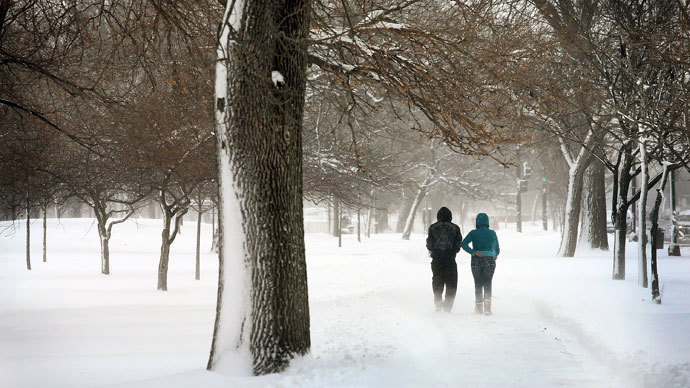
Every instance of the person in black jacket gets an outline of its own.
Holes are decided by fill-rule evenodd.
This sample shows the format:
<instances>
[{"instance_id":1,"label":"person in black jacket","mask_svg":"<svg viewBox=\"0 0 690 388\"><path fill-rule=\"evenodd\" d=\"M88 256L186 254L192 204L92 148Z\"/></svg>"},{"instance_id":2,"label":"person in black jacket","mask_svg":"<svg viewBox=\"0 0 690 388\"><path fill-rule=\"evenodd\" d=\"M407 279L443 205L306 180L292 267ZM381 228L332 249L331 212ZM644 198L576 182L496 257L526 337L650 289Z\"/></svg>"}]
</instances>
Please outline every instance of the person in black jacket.
<instances>
[{"instance_id":1,"label":"person in black jacket","mask_svg":"<svg viewBox=\"0 0 690 388\"><path fill-rule=\"evenodd\" d=\"M431 266L432 272L432 286L436 311L443 311L450 312L452 309L457 288L457 265L455 261L456 255L461 248L462 236L459 226L451 222L452 218L452 213L447 207L441 207L437 214L437 221L430 226L428 232L428 236L426 240L426 246L429 251L432 258ZM443 294L444 286L446 291L445 296L445 300L443 300Z\"/></svg>"}]
</instances>

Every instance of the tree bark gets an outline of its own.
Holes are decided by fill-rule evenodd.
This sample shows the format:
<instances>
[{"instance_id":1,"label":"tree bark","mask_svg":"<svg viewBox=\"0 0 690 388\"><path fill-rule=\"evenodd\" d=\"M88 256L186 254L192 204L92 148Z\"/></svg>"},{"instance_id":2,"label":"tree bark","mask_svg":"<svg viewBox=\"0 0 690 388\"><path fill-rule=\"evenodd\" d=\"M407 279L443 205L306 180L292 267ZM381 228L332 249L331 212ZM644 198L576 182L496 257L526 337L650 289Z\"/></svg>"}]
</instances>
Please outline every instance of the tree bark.
<instances>
[{"instance_id":1,"label":"tree bark","mask_svg":"<svg viewBox=\"0 0 690 388\"><path fill-rule=\"evenodd\" d=\"M404 233L405 228L410 214L411 209L414 203L414 198L409 198L404 201L403 206L399 214L398 215L398 219L396 223L396 233Z\"/></svg>"},{"instance_id":2,"label":"tree bark","mask_svg":"<svg viewBox=\"0 0 690 388\"><path fill-rule=\"evenodd\" d=\"M336 233L337 238L338 236L338 247L342 247L342 219L343 221L342 214L342 204L338 198L337 204L338 202L337 208L338 210L336 214L337 216L337 222L335 223L337 226Z\"/></svg>"},{"instance_id":3,"label":"tree bark","mask_svg":"<svg viewBox=\"0 0 690 388\"><path fill-rule=\"evenodd\" d=\"M216 210L214 207L211 211L212 215L212 238L211 251L214 252L218 253L219 251L218 247L219 245L220 233L219 231L220 227L216 225Z\"/></svg>"},{"instance_id":4,"label":"tree bark","mask_svg":"<svg viewBox=\"0 0 690 388\"><path fill-rule=\"evenodd\" d=\"M168 291L167 284L167 279L169 263L170 243L170 225L171 223L169 215L164 215L165 218L163 231L161 233L161 243L159 263L158 274L157 290L164 291Z\"/></svg>"},{"instance_id":5,"label":"tree bark","mask_svg":"<svg viewBox=\"0 0 690 388\"><path fill-rule=\"evenodd\" d=\"M43 219L43 262L47 262L47 207L48 207L47 203L46 203L42 205Z\"/></svg>"},{"instance_id":6,"label":"tree bark","mask_svg":"<svg viewBox=\"0 0 690 388\"><path fill-rule=\"evenodd\" d=\"M375 233L381 233L385 232L389 230L388 217L388 211L387 207L382 209L376 211L376 222Z\"/></svg>"},{"instance_id":7,"label":"tree bark","mask_svg":"<svg viewBox=\"0 0 690 388\"><path fill-rule=\"evenodd\" d=\"M263 2L227 2L227 8L234 7L228 21L237 34L224 33L229 27L221 26L221 47L227 55L227 78L217 77L216 82L226 83L227 89L216 87L216 116L221 192L221 271L219 275L219 303L209 368L214 369L225 351L248 349L252 359L252 371L257 375L278 372L286 368L293 357L306 354L310 348L309 313L304 239L302 177L302 147L301 133L306 86L306 40L308 36L308 1L302 0L284 2L275 0ZM227 276L236 269L231 281ZM242 245L229 247L238 241Z\"/></svg>"},{"instance_id":8,"label":"tree bark","mask_svg":"<svg viewBox=\"0 0 690 388\"><path fill-rule=\"evenodd\" d=\"M593 249L609 250L607 231L606 210L605 165L598 159L594 158L591 163L585 174L584 187L582 232L580 237L580 241L587 244Z\"/></svg>"},{"instance_id":9,"label":"tree bark","mask_svg":"<svg viewBox=\"0 0 690 388\"><path fill-rule=\"evenodd\" d=\"M412 203L408 216L406 220L404 229L402 235L402 240L409 240L413 229L415 216L417 212L417 210L426 194L426 190L422 187L420 187L417 192ZM427 184L427 181L425 181L423 186Z\"/></svg>"},{"instance_id":10,"label":"tree bark","mask_svg":"<svg viewBox=\"0 0 690 388\"><path fill-rule=\"evenodd\" d=\"M358 205L357 212L357 236L358 242L361 242L361 209Z\"/></svg>"},{"instance_id":11,"label":"tree bark","mask_svg":"<svg viewBox=\"0 0 690 388\"><path fill-rule=\"evenodd\" d=\"M201 203L197 201L198 207L197 221L196 240L196 244L195 267L195 279L200 281L200 248L201 226L202 215L201 208Z\"/></svg>"},{"instance_id":12,"label":"tree bark","mask_svg":"<svg viewBox=\"0 0 690 388\"><path fill-rule=\"evenodd\" d=\"M627 212L630 205L628 202L628 193L632 177L630 173L630 169L633 159L629 147L622 155L621 167L617 175L617 183L614 189L613 209L615 209L613 214L614 226L616 230L615 235L616 240L615 243L616 248L614 254L613 273L612 278L615 280L625 280L625 252L627 228Z\"/></svg>"},{"instance_id":13,"label":"tree bark","mask_svg":"<svg viewBox=\"0 0 690 388\"><path fill-rule=\"evenodd\" d=\"M656 248L658 243L657 239L659 210L663 198L663 194L668 178L669 165L665 164L663 166L663 174L660 185L657 189L657 194L651 215L651 231L650 231L652 243L651 256L650 260L651 262L651 279L652 299L654 303L658 304L662 303L659 286L659 278L657 264L657 250Z\"/></svg>"},{"instance_id":14,"label":"tree bark","mask_svg":"<svg viewBox=\"0 0 690 388\"><path fill-rule=\"evenodd\" d=\"M565 209L565 217L563 223L561 247L560 246L559 255L565 257L573 257L577 246L578 226L580 219L581 204L583 187L583 178L587 163L581 160L581 163L571 167L569 173L568 191Z\"/></svg>"},{"instance_id":15,"label":"tree bark","mask_svg":"<svg viewBox=\"0 0 690 388\"><path fill-rule=\"evenodd\" d=\"M646 148L645 141L641 138L639 142L640 156L641 174L640 197L638 201L638 223L637 227L638 241L638 283L641 287L648 288L647 258L647 239L646 226L647 192L649 184Z\"/></svg>"},{"instance_id":16,"label":"tree bark","mask_svg":"<svg viewBox=\"0 0 690 388\"><path fill-rule=\"evenodd\" d=\"M563 136L559 136L559 140L561 147L561 152L569 167L568 178L568 187L564 214L561 245L559 251L559 255L565 257L573 257L577 246L578 229L582 202L582 195L584 174L593 158L593 154L589 151L593 145L597 143L603 132L597 133L594 129L590 128L586 137L579 149L576 156L572 154L568 142Z\"/></svg>"},{"instance_id":17,"label":"tree bark","mask_svg":"<svg viewBox=\"0 0 690 388\"><path fill-rule=\"evenodd\" d=\"M110 275L109 256L109 237L106 226L106 221L100 220L102 219L97 219L98 224L97 228L99 233L101 253L101 273L105 275Z\"/></svg>"},{"instance_id":18,"label":"tree bark","mask_svg":"<svg viewBox=\"0 0 690 388\"><path fill-rule=\"evenodd\" d=\"M31 270L30 249L30 209L29 202L27 199L26 222L26 260L27 270Z\"/></svg>"},{"instance_id":19,"label":"tree bark","mask_svg":"<svg viewBox=\"0 0 690 388\"><path fill-rule=\"evenodd\" d=\"M102 236L101 239L101 258L102 270L102 274L108 275L110 274L109 261L109 238Z\"/></svg>"},{"instance_id":20,"label":"tree bark","mask_svg":"<svg viewBox=\"0 0 690 388\"><path fill-rule=\"evenodd\" d=\"M332 217L333 217L331 224L332 228L332 236L336 237L340 237L341 227L341 219L342 221L341 211L340 200L334 197L333 200L333 213Z\"/></svg>"},{"instance_id":21,"label":"tree bark","mask_svg":"<svg viewBox=\"0 0 690 388\"><path fill-rule=\"evenodd\" d=\"M172 205L168 207L165 203L165 199L162 197L162 202L164 210L164 227L161 233L161 248L160 253L157 289L161 291L167 291L167 279L169 263L170 248L176 237L179 233L183 216L188 212L188 207L184 206Z\"/></svg>"}]
</instances>

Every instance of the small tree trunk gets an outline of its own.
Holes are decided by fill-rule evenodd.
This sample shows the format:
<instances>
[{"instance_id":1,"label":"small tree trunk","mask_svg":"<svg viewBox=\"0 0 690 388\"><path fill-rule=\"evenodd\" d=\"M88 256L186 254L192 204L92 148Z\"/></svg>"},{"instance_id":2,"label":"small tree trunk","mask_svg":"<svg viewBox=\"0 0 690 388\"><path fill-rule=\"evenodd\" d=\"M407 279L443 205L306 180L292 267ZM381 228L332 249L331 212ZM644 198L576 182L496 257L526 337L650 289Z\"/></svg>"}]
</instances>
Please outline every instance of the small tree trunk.
<instances>
[{"instance_id":1,"label":"small tree trunk","mask_svg":"<svg viewBox=\"0 0 690 388\"><path fill-rule=\"evenodd\" d=\"M101 246L101 266L102 274L108 275L110 274L109 263L109 238L106 236L100 236Z\"/></svg>"},{"instance_id":2,"label":"small tree trunk","mask_svg":"<svg viewBox=\"0 0 690 388\"><path fill-rule=\"evenodd\" d=\"M388 209L384 208L376 211L376 223L374 233L381 233L385 232L389 230L388 217Z\"/></svg>"},{"instance_id":3,"label":"small tree trunk","mask_svg":"<svg viewBox=\"0 0 690 388\"><path fill-rule=\"evenodd\" d=\"M372 219L374 215L373 213L372 206L369 206L367 212L366 234L366 237L369 238L371 237Z\"/></svg>"},{"instance_id":4,"label":"small tree trunk","mask_svg":"<svg viewBox=\"0 0 690 388\"><path fill-rule=\"evenodd\" d=\"M646 210L648 183L649 180L648 175L646 148L644 139L640 139L639 146L640 151L641 177L640 196L638 204L638 224L637 228L638 240L638 283L641 287L648 288L647 255Z\"/></svg>"},{"instance_id":5,"label":"small tree trunk","mask_svg":"<svg viewBox=\"0 0 690 388\"><path fill-rule=\"evenodd\" d=\"M625 252L627 228L627 212L630 205L627 199L632 177L630 174L630 170L633 160L631 151L627 148L622 157L621 167L618 173L616 186L614 190L613 208L616 209L613 218L616 231L616 250L614 253L613 274L612 278L615 280L625 280Z\"/></svg>"},{"instance_id":6,"label":"small tree trunk","mask_svg":"<svg viewBox=\"0 0 690 388\"><path fill-rule=\"evenodd\" d=\"M657 238L659 210L662 200L664 191L668 177L668 165L664 163L663 168L664 168L661 182L657 190L657 195L654 204L651 216L651 236L652 242L651 259L651 275L652 279L651 283L652 293L652 299L654 303L661 304L661 297L659 287L659 279L657 265L657 250L656 248L658 243Z\"/></svg>"},{"instance_id":7,"label":"small tree trunk","mask_svg":"<svg viewBox=\"0 0 690 388\"><path fill-rule=\"evenodd\" d=\"M48 207L47 203L42 206L43 216L43 262L47 262L47 207Z\"/></svg>"},{"instance_id":8,"label":"small tree trunk","mask_svg":"<svg viewBox=\"0 0 690 388\"><path fill-rule=\"evenodd\" d=\"M172 216L168 210L164 211L164 227L161 233L161 244L159 264L157 289L161 291L167 291L167 278L169 261L170 245L170 229Z\"/></svg>"},{"instance_id":9,"label":"small tree trunk","mask_svg":"<svg viewBox=\"0 0 690 388\"><path fill-rule=\"evenodd\" d=\"M199 201L198 204L197 227L196 234L196 243L195 278L196 280L200 280L200 247L201 225L202 215L201 208L201 204Z\"/></svg>"},{"instance_id":10,"label":"small tree trunk","mask_svg":"<svg viewBox=\"0 0 690 388\"><path fill-rule=\"evenodd\" d=\"M337 227L336 234L338 238L338 247L342 247L342 205L338 199L337 204L337 213L335 213L337 221L333 223L338 226Z\"/></svg>"},{"instance_id":11,"label":"small tree trunk","mask_svg":"<svg viewBox=\"0 0 690 388\"><path fill-rule=\"evenodd\" d=\"M411 234L413 229L414 221L417 210L426 194L425 188L420 187L416 194L411 206L409 214L405 223L405 227L403 231L402 238L404 240L409 240Z\"/></svg>"},{"instance_id":12,"label":"small tree trunk","mask_svg":"<svg viewBox=\"0 0 690 388\"><path fill-rule=\"evenodd\" d=\"M27 199L26 227L26 260L27 270L31 270L30 249L30 207Z\"/></svg>"},{"instance_id":13,"label":"small tree trunk","mask_svg":"<svg viewBox=\"0 0 690 388\"><path fill-rule=\"evenodd\" d=\"M583 181L583 177L585 169L584 160L570 168L569 175L568 190L565 208L565 217L563 223L563 228L561 246L559 251L559 255L565 257L573 257L577 246L578 226L580 219L581 204Z\"/></svg>"},{"instance_id":14,"label":"small tree trunk","mask_svg":"<svg viewBox=\"0 0 690 388\"><path fill-rule=\"evenodd\" d=\"M531 214L531 224L535 226L536 222L537 209L540 197L539 195L535 195L533 202Z\"/></svg>"},{"instance_id":15,"label":"small tree trunk","mask_svg":"<svg viewBox=\"0 0 690 388\"><path fill-rule=\"evenodd\" d=\"M414 198L409 198L403 202L403 207L398 215L398 219L396 223L396 233L404 233L405 227L410 214L410 212L414 203Z\"/></svg>"},{"instance_id":16,"label":"small tree trunk","mask_svg":"<svg viewBox=\"0 0 690 388\"><path fill-rule=\"evenodd\" d=\"M357 209L357 236L358 242L361 242L361 231L360 233L361 227L361 218L360 213L361 211L359 207Z\"/></svg>"},{"instance_id":17,"label":"small tree trunk","mask_svg":"<svg viewBox=\"0 0 690 388\"><path fill-rule=\"evenodd\" d=\"M331 204L331 200L329 199L327 202L327 227L330 234L332 234L333 229L332 228L332 219L331 208L332 208Z\"/></svg>"},{"instance_id":18,"label":"small tree trunk","mask_svg":"<svg viewBox=\"0 0 690 388\"><path fill-rule=\"evenodd\" d=\"M340 237L341 223L341 210L340 201L334 198L333 205L333 214L332 231L332 235L336 237Z\"/></svg>"},{"instance_id":19,"label":"small tree trunk","mask_svg":"<svg viewBox=\"0 0 690 388\"><path fill-rule=\"evenodd\" d=\"M107 229L107 225L108 219L105 215L105 212L100 208L95 208L94 211L96 216L97 222L97 228L99 236L100 241L101 263L101 273L105 275L110 275L109 260L109 235Z\"/></svg>"},{"instance_id":20,"label":"small tree trunk","mask_svg":"<svg viewBox=\"0 0 690 388\"><path fill-rule=\"evenodd\" d=\"M624 210L617 215L617 224L615 232L615 246L613 272L613 280L625 280L625 255L627 227L627 219L626 215L627 209L627 205Z\"/></svg>"}]
</instances>

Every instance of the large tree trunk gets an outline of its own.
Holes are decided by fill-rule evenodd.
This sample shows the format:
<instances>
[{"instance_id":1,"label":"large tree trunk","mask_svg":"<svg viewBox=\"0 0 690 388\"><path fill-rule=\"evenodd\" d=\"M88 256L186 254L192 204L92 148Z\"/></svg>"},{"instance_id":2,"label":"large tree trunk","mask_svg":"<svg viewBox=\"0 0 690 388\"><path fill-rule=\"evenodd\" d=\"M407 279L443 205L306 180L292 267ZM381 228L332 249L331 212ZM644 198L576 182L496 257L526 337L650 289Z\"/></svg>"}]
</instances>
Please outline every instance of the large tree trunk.
<instances>
[{"instance_id":1,"label":"large tree trunk","mask_svg":"<svg viewBox=\"0 0 690 388\"><path fill-rule=\"evenodd\" d=\"M580 236L580 241L587 244L594 249L609 250L607 234L605 178L605 166L600 160L595 158L590 165L585 174L584 183L583 214L582 232Z\"/></svg>"},{"instance_id":2,"label":"large tree trunk","mask_svg":"<svg viewBox=\"0 0 690 388\"><path fill-rule=\"evenodd\" d=\"M309 313L303 225L302 162L301 132L306 85L306 40L308 36L308 1L302 0L284 2L276 0L263 2L227 2L228 9L233 6L232 15L226 10L229 25L222 23L219 53L222 59L216 69L216 115L221 195L220 223L223 230L221 234L219 288L216 324L208 368L212 369L221 363L226 352L250 353L252 372L257 375L282 371L287 367L291 358L306 354L310 348ZM239 32L229 40L229 27Z\"/></svg>"},{"instance_id":3,"label":"large tree trunk","mask_svg":"<svg viewBox=\"0 0 690 388\"><path fill-rule=\"evenodd\" d=\"M560 244L559 255L565 257L573 257L577 246L578 228L580 220L584 174L588 167L593 157L592 153L590 152L592 145L596 144L603 131L598 134L591 128L588 133L576 156L572 155L567 140L563 137L559 135L559 141L561 145L561 152L569 167L568 176L568 185L563 222L561 246Z\"/></svg>"}]
</instances>

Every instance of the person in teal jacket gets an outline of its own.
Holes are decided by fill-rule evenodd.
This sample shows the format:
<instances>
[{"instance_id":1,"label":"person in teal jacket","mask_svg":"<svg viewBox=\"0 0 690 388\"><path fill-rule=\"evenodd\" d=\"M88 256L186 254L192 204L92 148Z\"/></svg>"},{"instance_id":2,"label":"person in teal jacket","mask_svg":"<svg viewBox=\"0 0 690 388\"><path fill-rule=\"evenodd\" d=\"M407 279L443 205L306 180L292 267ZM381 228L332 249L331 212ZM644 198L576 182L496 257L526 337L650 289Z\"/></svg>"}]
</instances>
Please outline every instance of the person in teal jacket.
<instances>
[{"instance_id":1,"label":"person in teal jacket","mask_svg":"<svg viewBox=\"0 0 690 388\"><path fill-rule=\"evenodd\" d=\"M461 245L463 250L472 255L471 260L471 269L475 284L475 312L490 315L492 314L491 307L492 281L496 266L496 259L500 252L499 244L497 236L494 230L489 229L489 217L484 213L479 213L476 218L476 229L469 232L462 241Z\"/></svg>"}]
</instances>

